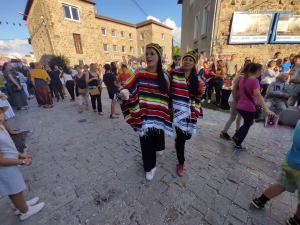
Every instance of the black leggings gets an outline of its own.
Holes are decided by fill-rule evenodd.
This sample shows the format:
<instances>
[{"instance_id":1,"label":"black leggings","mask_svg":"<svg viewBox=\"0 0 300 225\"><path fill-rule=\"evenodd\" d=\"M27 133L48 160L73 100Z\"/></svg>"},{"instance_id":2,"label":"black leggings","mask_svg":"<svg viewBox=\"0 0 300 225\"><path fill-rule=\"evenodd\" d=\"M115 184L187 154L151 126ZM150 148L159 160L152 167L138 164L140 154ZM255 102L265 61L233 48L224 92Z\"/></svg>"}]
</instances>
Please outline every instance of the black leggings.
<instances>
[{"instance_id":1,"label":"black leggings","mask_svg":"<svg viewBox=\"0 0 300 225\"><path fill-rule=\"evenodd\" d=\"M143 165L145 172L150 172L156 165L156 151L161 151L165 149L165 137L164 132L165 131L161 130L152 129L147 132L146 135L145 135L141 137L140 135L140 142L141 146L142 154Z\"/></svg>"},{"instance_id":2,"label":"black leggings","mask_svg":"<svg viewBox=\"0 0 300 225\"><path fill-rule=\"evenodd\" d=\"M218 78L214 81L213 85L215 89L216 95L216 102L219 103L220 103L221 97L221 93L223 85L224 82L222 78Z\"/></svg>"},{"instance_id":3,"label":"black leggings","mask_svg":"<svg viewBox=\"0 0 300 225\"><path fill-rule=\"evenodd\" d=\"M91 95L90 94L91 98L92 107L95 111L96 107L96 100L97 102L97 110L98 112L102 112L102 106L101 97L101 93L100 91L98 95Z\"/></svg>"},{"instance_id":4,"label":"black leggings","mask_svg":"<svg viewBox=\"0 0 300 225\"><path fill-rule=\"evenodd\" d=\"M240 146L246 137L250 128L253 124L254 119L255 115L255 112L250 112L238 109L237 108L238 113L243 117L244 122L243 124L235 134L234 137L238 139L237 143L235 144L238 146Z\"/></svg>"},{"instance_id":5,"label":"black leggings","mask_svg":"<svg viewBox=\"0 0 300 225\"><path fill-rule=\"evenodd\" d=\"M52 89L52 92L53 90L55 96L58 100L60 99L59 94L63 100L64 99L64 95L62 91L62 84L52 84L50 85Z\"/></svg>"},{"instance_id":6,"label":"black leggings","mask_svg":"<svg viewBox=\"0 0 300 225\"><path fill-rule=\"evenodd\" d=\"M66 81L66 87L70 95L72 100L76 99L75 98L74 91L74 81L73 80L70 80Z\"/></svg>"},{"instance_id":7,"label":"black leggings","mask_svg":"<svg viewBox=\"0 0 300 225\"><path fill-rule=\"evenodd\" d=\"M180 165L184 165L185 158L184 156L185 144L186 140L192 139L191 138L192 135L184 132L179 128L177 127L175 127L176 131L176 139L175 143L177 158Z\"/></svg>"}]
</instances>

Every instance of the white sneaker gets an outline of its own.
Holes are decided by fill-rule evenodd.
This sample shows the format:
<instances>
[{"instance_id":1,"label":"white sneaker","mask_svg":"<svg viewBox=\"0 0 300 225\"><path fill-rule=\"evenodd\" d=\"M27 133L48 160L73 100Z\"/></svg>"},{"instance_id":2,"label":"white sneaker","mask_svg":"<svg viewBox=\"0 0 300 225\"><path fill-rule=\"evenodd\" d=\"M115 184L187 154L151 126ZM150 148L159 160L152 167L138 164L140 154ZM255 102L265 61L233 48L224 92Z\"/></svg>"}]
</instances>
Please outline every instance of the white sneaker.
<instances>
[{"instance_id":1,"label":"white sneaker","mask_svg":"<svg viewBox=\"0 0 300 225\"><path fill-rule=\"evenodd\" d=\"M24 220L37 213L42 210L45 205L45 204L46 203L42 202L38 204L33 206L29 206L29 209L27 213L23 214L21 214L20 219L20 220Z\"/></svg>"},{"instance_id":2,"label":"white sneaker","mask_svg":"<svg viewBox=\"0 0 300 225\"><path fill-rule=\"evenodd\" d=\"M39 197L36 197L28 201L26 201L27 206L32 206L36 204L39 200ZM20 213L20 211L19 210L15 208L15 215L19 215Z\"/></svg>"},{"instance_id":3,"label":"white sneaker","mask_svg":"<svg viewBox=\"0 0 300 225\"><path fill-rule=\"evenodd\" d=\"M146 178L149 182L150 181L154 178L153 177L156 170L156 167L154 167L150 172L146 172Z\"/></svg>"},{"instance_id":4,"label":"white sneaker","mask_svg":"<svg viewBox=\"0 0 300 225\"><path fill-rule=\"evenodd\" d=\"M163 155L164 151L165 150L160 150L162 151L157 151L158 155Z\"/></svg>"},{"instance_id":5,"label":"white sneaker","mask_svg":"<svg viewBox=\"0 0 300 225\"><path fill-rule=\"evenodd\" d=\"M203 99L202 98L201 103L203 103L207 100Z\"/></svg>"},{"instance_id":6,"label":"white sneaker","mask_svg":"<svg viewBox=\"0 0 300 225\"><path fill-rule=\"evenodd\" d=\"M210 104L211 102L211 100L208 100L207 103Z\"/></svg>"}]
</instances>

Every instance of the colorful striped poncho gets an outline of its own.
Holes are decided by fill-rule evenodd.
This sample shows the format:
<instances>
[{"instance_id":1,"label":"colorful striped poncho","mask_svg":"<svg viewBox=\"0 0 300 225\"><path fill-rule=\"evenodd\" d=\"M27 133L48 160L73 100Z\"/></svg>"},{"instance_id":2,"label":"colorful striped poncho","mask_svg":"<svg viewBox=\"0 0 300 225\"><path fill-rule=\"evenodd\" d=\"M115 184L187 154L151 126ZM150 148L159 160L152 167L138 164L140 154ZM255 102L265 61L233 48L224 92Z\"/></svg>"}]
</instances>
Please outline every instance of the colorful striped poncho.
<instances>
[{"instance_id":1,"label":"colorful striped poncho","mask_svg":"<svg viewBox=\"0 0 300 225\"><path fill-rule=\"evenodd\" d=\"M173 120L173 124L179 128L184 132L191 134L195 134L196 130L197 118L203 118L203 113L200 102L200 95L195 96L195 95L189 93L188 87L189 81L185 78L183 70L172 70L170 74L171 75L172 83L171 82L172 103L174 111ZM200 94L204 86L199 77L198 78L199 87Z\"/></svg>"},{"instance_id":2,"label":"colorful striped poncho","mask_svg":"<svg viewBox=\"0 0 300 225\"><path fill-rule=\"evenodd\" d=\"M128 89L130 93L129 100L125 101L121 101L120 104L125 120L134 130L139 132L140 136L144 136L148 130L153 128L163 130L167 135L173 136L173 132L171 120L170 116L169 103L169 93L164 93L159 90L157 79L157 74L142 70L137 73L132 75L124 84L119 90ZM170 85L170 81L167 74L165 74L165 77L168 89L169 89Z\"/></svg>"}]
</instances>

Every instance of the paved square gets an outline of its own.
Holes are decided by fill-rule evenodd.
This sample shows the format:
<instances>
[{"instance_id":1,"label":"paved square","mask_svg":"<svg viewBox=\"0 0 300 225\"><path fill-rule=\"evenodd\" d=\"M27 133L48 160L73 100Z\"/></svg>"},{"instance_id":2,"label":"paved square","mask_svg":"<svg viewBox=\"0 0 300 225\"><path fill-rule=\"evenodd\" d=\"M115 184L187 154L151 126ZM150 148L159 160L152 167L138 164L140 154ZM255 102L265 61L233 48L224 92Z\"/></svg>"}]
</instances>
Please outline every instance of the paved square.
<instances>
[{"instance_id":1,"label":"paved square","mask_svg":"<svg viewBox=\"0 0 300 225\"><path fill-rule=\"evenodd\" d=\"M186 145L186 171L183 177L179 178L176 173L177 158L175 153L173 137L166 137L166 150L162 156L157 156L157 170L152 182L147 182L142 166L141 153L138 135L124 121L122 116L118 119L109 120L110 101L104 88L102 99L105 116L101 116L91 110L78 114L76 103L68 101L56 103L53 109L38 108L35 100L30 100L30 110L18 112L8 123L23 130L31 130L27 139L27 153L35 156L31 167L22 167L23 175L28 187L24 193L27 199L37 196L46 203L45 208L38 214L22 222L14 215L6 197L0 198L0 211L1 225L23 224L40 225L64 224L69 225L84 224L88 225L121 224L139 225L152 224L158 225L169 224L184 225L209 224L214 225L219 224L234 225L245 224L274 225L283 224L293 213L298 202L295 194L285 193L271 201L264 210L258 210L250 206L250 202L254 196L259 196L266 187L275 181L280 164L291 144L293 129L288 127L280 126L274 129L264 128L262 124L254 124L245 142L248 152L235 152L232 143L219 138L220 132L230 114L204 109L204 121L198 121L197 134ZM121 114L120 107L116 110ZM233 134L233 129L228 133Z\"/></svg>"}]
</instances>

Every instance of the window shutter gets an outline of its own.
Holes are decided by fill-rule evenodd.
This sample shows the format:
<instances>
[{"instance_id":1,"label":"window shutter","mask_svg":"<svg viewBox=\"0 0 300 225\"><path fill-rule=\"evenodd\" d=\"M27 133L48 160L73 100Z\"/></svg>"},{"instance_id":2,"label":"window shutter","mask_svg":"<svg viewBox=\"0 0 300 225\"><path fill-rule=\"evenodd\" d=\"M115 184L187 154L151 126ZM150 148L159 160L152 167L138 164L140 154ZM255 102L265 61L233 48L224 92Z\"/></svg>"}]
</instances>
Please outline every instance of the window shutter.
<instances>
[{"instance_id":1,"label":"window shutter","mask_svg":"<svg viewBox=\"0 0 300 225\"><path fill-rule=\"evenodd\" d=\"M74 43L77 55L78 54L83 54L83 52L81 40L80 34L73 34Z\"/></svg>"}]
</instances>

